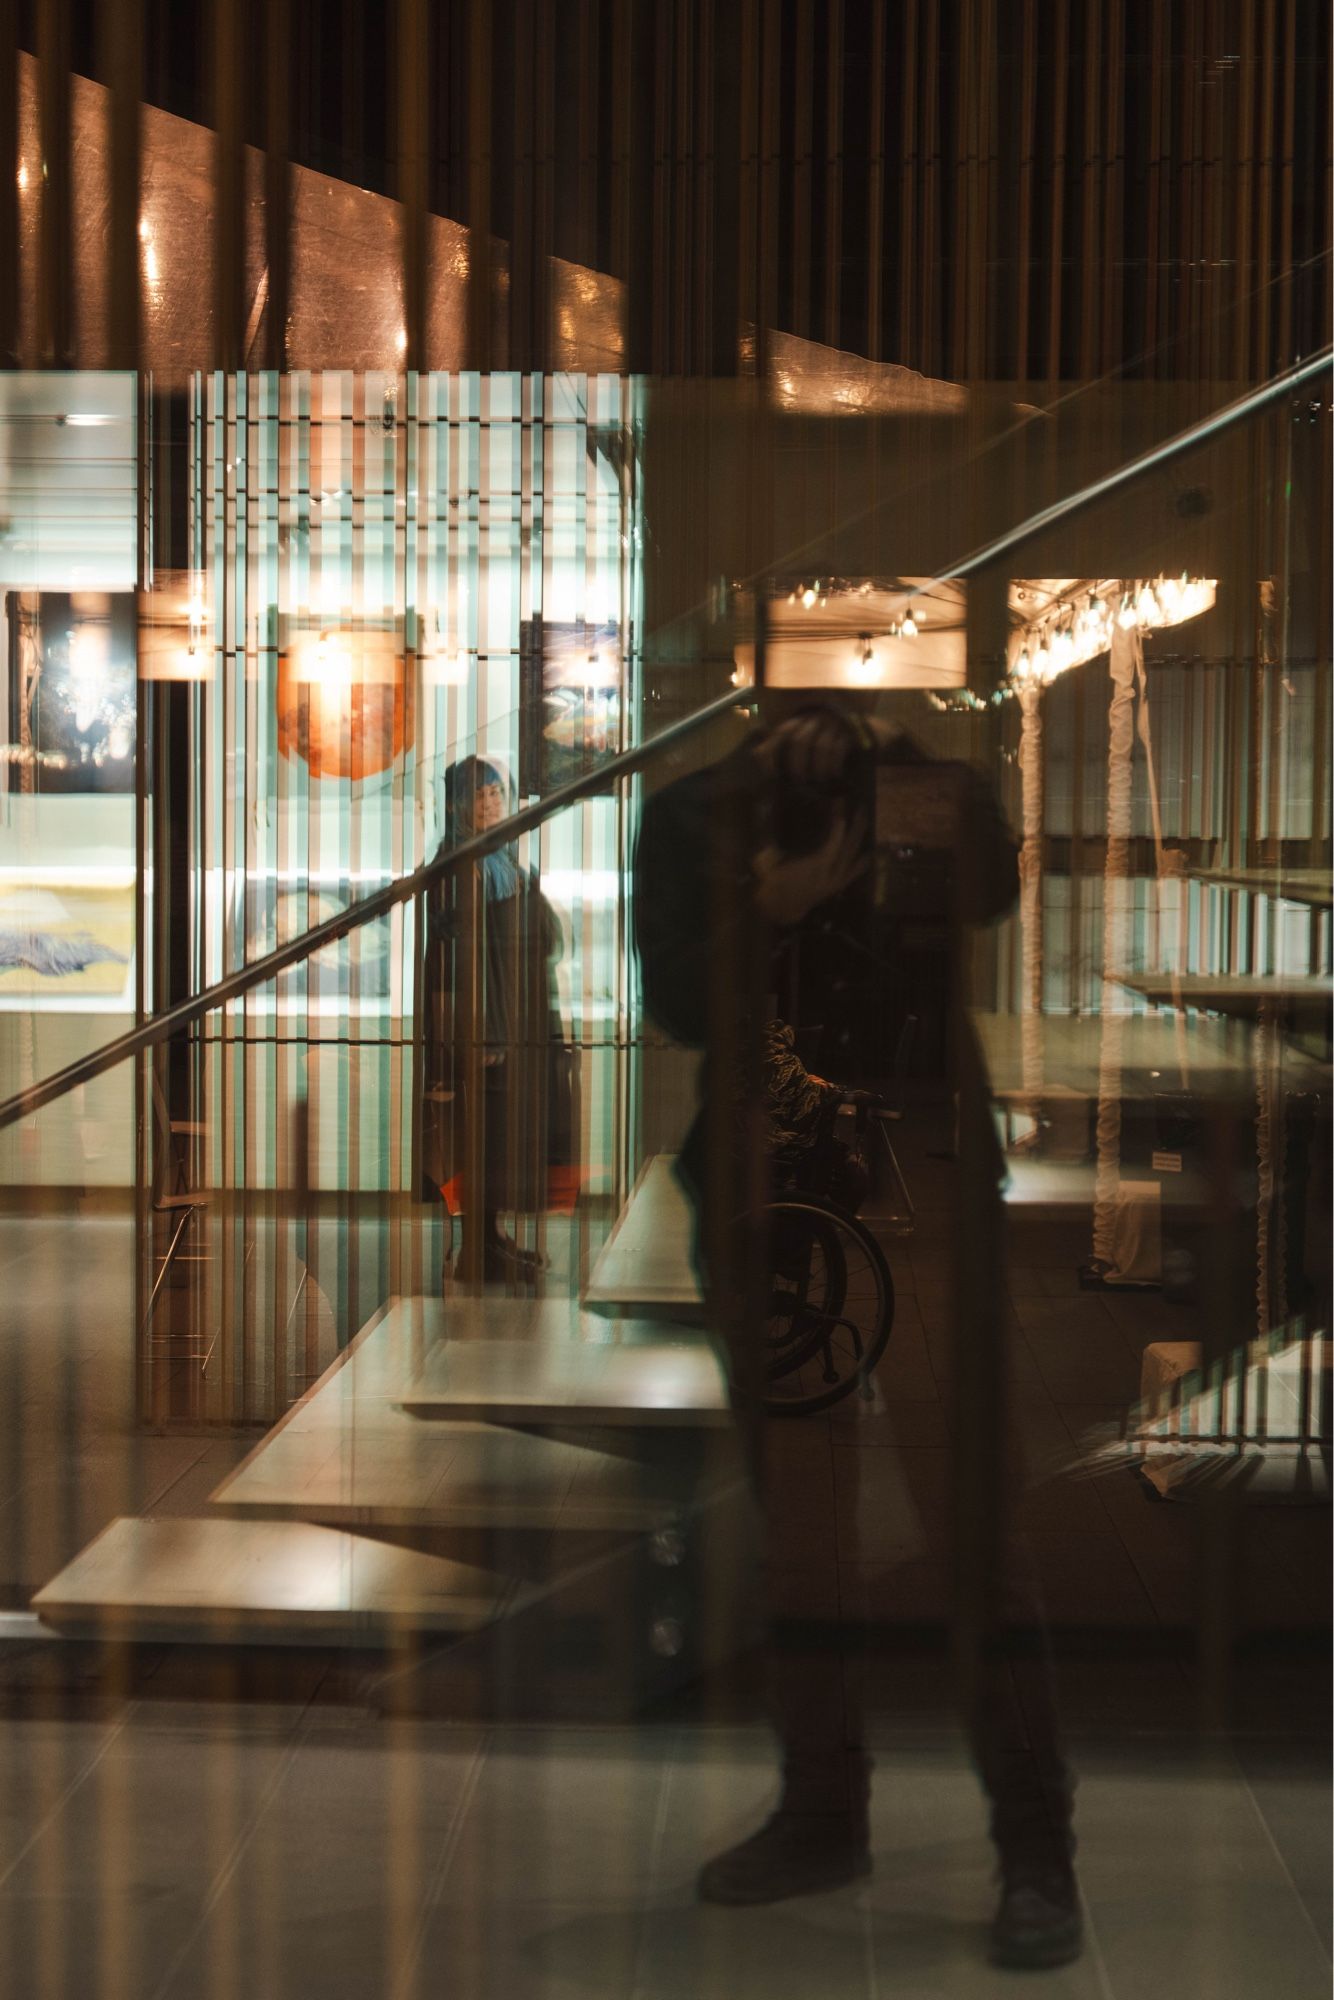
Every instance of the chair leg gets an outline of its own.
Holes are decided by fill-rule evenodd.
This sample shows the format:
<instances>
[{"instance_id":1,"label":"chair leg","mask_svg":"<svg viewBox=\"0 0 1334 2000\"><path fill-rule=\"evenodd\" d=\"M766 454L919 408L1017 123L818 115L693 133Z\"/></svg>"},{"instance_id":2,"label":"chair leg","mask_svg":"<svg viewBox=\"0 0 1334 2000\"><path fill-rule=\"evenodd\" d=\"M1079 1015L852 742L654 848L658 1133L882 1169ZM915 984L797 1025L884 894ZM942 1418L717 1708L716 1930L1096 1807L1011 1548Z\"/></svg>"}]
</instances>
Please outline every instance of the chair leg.
<instances>
[{"instance_id":1,"label":"chair leg","mask_svg":"<svg viewBox=\"0 0 1334 2000\"><path fill-rule=\"evenodd\" d=\"M905 1234L915 1226L915 1206L894 1146L882 1124L881 1130L893 1178L903 1202L903 1213L892 1218Z\"/></svg>"},{"instance_id":2,"label":"chair leg","mask_svg":"<svg viewBox=\"0 0 1334 2000\"><path fill-rule=\"evenodd\" d=\"M193 1206L182 1210L172 1235L170 1243L152 1288L141 1331L146 1332L151 1324L157 1301L186 1230L196 1211Z\"/></svg>"}]
</instances>

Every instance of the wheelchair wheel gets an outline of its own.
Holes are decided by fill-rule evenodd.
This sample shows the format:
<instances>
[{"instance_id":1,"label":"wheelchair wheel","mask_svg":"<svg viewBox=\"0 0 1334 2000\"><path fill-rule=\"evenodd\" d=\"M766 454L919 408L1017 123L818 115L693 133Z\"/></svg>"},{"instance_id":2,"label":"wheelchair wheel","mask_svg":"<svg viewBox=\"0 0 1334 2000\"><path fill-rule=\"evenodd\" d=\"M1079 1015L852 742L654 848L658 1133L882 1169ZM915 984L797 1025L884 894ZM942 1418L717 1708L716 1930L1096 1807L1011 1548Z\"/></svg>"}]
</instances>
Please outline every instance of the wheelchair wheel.
<instances>
[{"instance_id":1,"label":"wheelchair wheel","mask_svg":"<svg viewBox=\"0 0 1334 2000\"><path fill-rule=\"evenodd\" d=\"M771 1275L765 1327L768 1377L772 1381L796 1371L810 1359L820 1342L824 1326L841 1316L846 1289L846 1264L832 1215L822 1206L796 1199L772 1204L766 1214Z\"/></svg>"},{"instance_id":2,"label":"wheelchair wheel","mask_svg":"<svg viewBox=\"0 0 1334 2000\"><path fill-rule=\"evenodd\" d=\"M866 1389L887 1344L895 1310L893 1284L885 1254L867 1228L852 1215L815 1201L797 1198L774 1201L768 1211L772 1276L766 1321L768 1385L764 1408L772 1415L807 1415L827 1408L856 1389Z\"/></svg>"}]
</instances>

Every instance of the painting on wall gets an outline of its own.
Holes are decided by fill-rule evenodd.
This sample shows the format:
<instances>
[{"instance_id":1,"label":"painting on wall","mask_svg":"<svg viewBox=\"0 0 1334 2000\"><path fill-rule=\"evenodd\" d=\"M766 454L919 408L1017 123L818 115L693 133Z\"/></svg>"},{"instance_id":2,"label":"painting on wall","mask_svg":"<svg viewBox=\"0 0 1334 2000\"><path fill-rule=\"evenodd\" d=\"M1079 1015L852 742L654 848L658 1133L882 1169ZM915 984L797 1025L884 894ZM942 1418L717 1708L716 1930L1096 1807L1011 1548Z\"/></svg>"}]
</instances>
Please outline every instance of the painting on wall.
<instances>
[{"instance_id":1,"label":"painting on wall","mask_svg":"<svg viewBox=\"0 0 1334 2000\"><path fill-rule=\"evenodd\" d=\"M117 889L18 884L0 889L0 999L93 996L117 999L126 997L131 983L135 936L135 904L133 884Z\"/></svg>"},{"instance_id":2,"label":"painting on wall","mask_svg":"<svg viewBox=\"0 0 1334 2000\"><path fill-rule=\"evenodd\" d=\"M310 1005L337 1010L369 1003L381 1006L391 995L394 931L388 915L313 953L303 965L278 980L280 999L297 1007ZM343 880L301 888L281 883L273 875L245 881L244 912L247 960L252 962L351 906L368 888Z\"/></svg>"},{"instance_id":3,"label":"painting on wall","mask_svg":"<svg viewBox=\"0 0 1334 2000\"><path fill-rule=\"evenodd\" d=\"M32 766L31 789L41 793L125 793L133 790L136 719L136 682L133 596L101 593L47 593L41 596L9 592L4 602L8 655L9 789L24 789L23 766Z\"/></svg>"},{"instance_id":4,"label":"painting on wall","mask_svg":"<svg viewBox=\"0 0 1334 2000\"><path fill-rule=\"evenodd\" d=\"M618 750L624 679L620 634L616 624L554 623L536 617L524 623L521 632L521 702L522 726L520 786L524 795L545 795L589 773Z\"/></svg>"},{"instance_id":5,"label":"painting on wall","mask_svg":"<svg viewBox=\"0 0 1334 2000\"><path fill-rule=\"evenodd\" d=\"M278 663L278 739L285 756L305 762L312 778L359 781L389 771L414 741L414 716L411 686L405 669L401 638L396 627L348 629L297 626L288 633Z\"/></svg>"}]
</instances>

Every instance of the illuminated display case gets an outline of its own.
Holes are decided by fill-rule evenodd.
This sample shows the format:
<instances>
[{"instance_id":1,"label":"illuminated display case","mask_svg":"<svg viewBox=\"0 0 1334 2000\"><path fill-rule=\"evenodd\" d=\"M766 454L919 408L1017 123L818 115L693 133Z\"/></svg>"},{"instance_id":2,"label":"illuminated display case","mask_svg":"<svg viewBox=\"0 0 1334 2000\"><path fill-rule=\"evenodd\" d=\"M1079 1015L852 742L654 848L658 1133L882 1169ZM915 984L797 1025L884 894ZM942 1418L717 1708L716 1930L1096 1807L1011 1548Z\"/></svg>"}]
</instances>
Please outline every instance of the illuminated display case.
<instances>
[{"instance_id":1,"label":"illuminated display case","mask_svg":"<svg viewBox=\"0 0 1334 2000\"><path fill-rule=\"evenodd\" d=\"M371 372L200 378L193 409L192 557L220 671L197 679L199 872L191 919L201 983L212 982L433 855L444 836L444 781L451 764L476 753L502 771L516 799L546 792L634 739L639 683L639 417L636 385L624 376L443 374L402 377ZM313 1181L354 1168L362 1189L408 1189L412 1179L412 1068L418 943L414 910L368 926L207 1025L212 1179L278 1185L291 1119L305 1120ZM584 1117L607 1124L601 1152L612 1171L611 1104L619 1092L628 1009L619 801L596 797L550 823L518 858L538 872L564 937L556 973L564 1031L582 1052ZM573 637L599 660L597 686L568 672Z\"/></svg>"},{"instance_id":2,"label":"illuminated display case","mask_svg":"<svg viewBox=\"0 0 1334 2000\"><path fill-rule=\"evenodd\" d=\"M135 381L128 373L7 371L0 376L0 1062L12 1088L22 1087L82 1056L122 1029L136 1008L139 980L135 775L138 728L135 651L138 503ZM0 1142L0 1184L125 1185L131 1177L130 1079L123 1073L90 1087L66 1115L9 1131Z\"/></svg>"}]
</instances>

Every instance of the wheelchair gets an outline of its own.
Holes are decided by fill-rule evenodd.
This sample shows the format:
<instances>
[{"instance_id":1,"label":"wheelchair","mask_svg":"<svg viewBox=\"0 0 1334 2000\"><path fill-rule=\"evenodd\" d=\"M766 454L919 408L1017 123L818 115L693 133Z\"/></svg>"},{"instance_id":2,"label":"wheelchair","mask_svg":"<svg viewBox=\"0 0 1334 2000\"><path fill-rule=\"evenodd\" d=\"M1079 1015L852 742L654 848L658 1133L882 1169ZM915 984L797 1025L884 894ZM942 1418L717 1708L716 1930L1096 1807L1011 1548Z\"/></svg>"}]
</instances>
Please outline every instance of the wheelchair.
<instances>
[{"instance_id":1,"label":"wheelchair","mask_svg":"<svg viewBox=\"0 0 1334 2000\"><path fill-rule=\"evenodd\" d=\"M907 1194L893 1149L879 1121L893 1115L883 1101L864 1091L845 1091L835 1099L807 1159L768 1204L765 1213L768 1286L763 1319L767 1384L762 1407L773 1416L801 1416L819 1413L856 1391L868 1402L874 1397L872 1376L887 1347L894 1318L895 1296L891 1272L882 1246L856 1212L866 1194L869 1177L865 1164L869 1143L879 1133L906 1200Z\"/></svg>"}]
</instances>

